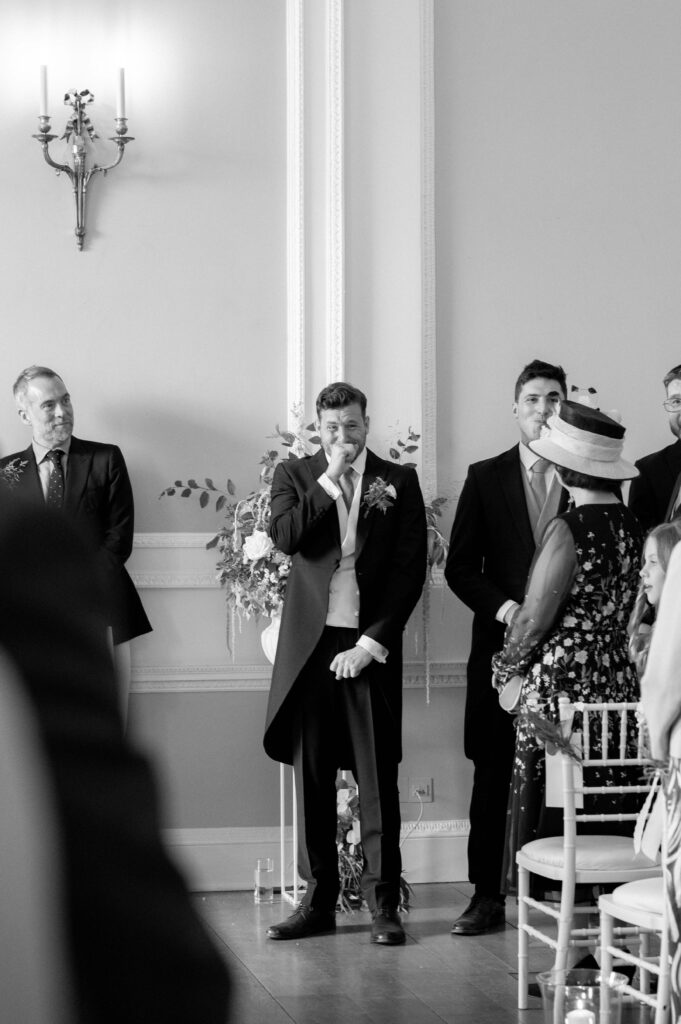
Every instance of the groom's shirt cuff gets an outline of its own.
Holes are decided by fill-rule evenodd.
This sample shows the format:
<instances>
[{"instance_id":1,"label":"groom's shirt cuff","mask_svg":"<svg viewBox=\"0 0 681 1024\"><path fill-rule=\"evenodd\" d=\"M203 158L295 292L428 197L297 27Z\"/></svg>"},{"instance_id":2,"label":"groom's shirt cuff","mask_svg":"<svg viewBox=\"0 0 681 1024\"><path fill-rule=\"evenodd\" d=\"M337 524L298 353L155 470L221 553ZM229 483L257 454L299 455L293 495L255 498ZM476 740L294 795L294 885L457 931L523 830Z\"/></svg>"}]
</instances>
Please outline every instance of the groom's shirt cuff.
<instances>
[{"instance_id":1,"label":"groom's shirt cuff","mask_svg":"<svg viewBox=\"0 0 681 1024\"><path fill-rule=\"evenodd\" d=\"M385 647L366 635L361 635L355 644L361 647L365 650L377 661L381 663L385 663L389 652Z\"/></svg>"},{"instance_id":2,"label":"groom's shirt cuff","mask_svg":"<svg viewBox=\"0 0 681 1024\"><path fill-rule=\"evenodd\" d=\"M327 475L326 473L322 473L317 481L327 494L331 498L335 501L340 497L342 493L339 487L334 484Z\"/></svg>"}]
</instances>

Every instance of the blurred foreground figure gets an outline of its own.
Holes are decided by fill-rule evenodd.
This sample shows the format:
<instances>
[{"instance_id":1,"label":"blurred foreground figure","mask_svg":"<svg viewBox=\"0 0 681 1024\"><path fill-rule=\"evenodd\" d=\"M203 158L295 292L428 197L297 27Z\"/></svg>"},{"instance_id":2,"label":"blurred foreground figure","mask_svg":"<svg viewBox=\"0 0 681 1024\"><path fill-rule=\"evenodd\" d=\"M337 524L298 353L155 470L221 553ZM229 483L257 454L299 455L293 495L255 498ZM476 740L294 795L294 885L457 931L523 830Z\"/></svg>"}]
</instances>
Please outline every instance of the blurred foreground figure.
<instances>
[{"instance_id":1,"label":"blurred foreground figure","mask_svg":"<svg viewBox=\"0 0 681 1024\"><path fill-rule=\"evenodd\" d=\"M86 550L62 516L15 500L8 502L0 480L0 648L14 667L36 727L41 754L45 758L59 857L52 867L52 890L61 903L74 1010L68 1024L225 1024L229 983L225 967L192 906L185 883L162 849L155 786L149 764L124 738L97 579ZM13 1016L14 1022L35 1018Z\"/></svg>"},{"instance_id":2,"label":"blurred foreground figure","mask_svg":"<svg viewBox=\"0 0 681 1024\"><path fill-rule=\"evenodd\" d=\"M681 543L677 543L671 555L661 596L646 666L641 685L643 710L649 733L651 754L654 759L665 763L667 769L663 773L667 820L667 848L664 866L665 890L669 911L672 1021L681 1020L681 687L679 683L681 647Z\"/></svg>"}]
</instances>

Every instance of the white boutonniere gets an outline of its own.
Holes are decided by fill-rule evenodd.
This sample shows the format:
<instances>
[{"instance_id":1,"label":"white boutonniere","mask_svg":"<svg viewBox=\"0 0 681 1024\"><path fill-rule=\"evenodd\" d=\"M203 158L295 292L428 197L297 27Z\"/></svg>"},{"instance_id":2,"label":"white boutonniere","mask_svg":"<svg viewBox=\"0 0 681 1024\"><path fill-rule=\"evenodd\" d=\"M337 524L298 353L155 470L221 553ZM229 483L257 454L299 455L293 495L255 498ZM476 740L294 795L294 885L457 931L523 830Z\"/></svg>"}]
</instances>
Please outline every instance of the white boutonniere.
<instances>
[{"instance_id":1,"label":"white boutonniere","mask_svg":"<svg viewBox=\"0 0 681 1024\"><path fill-rule=\"evenodd\" d=\"M375 481L370 485L365 494L362 502L366 506L364 514L366 517L372 509L377 508L385 514L397 498L397 493L395 487L391 484L387 484L381 477L377 477Z\"/></svg>"}]
</instances>

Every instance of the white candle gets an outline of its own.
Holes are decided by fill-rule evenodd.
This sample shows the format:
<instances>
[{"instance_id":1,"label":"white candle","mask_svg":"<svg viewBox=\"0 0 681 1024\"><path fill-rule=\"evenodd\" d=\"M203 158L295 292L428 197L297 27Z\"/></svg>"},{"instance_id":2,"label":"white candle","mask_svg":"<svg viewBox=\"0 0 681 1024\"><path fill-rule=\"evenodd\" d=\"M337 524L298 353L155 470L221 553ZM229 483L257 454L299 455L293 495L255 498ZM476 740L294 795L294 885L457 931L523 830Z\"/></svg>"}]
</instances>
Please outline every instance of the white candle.
<instances>
[{"instance_id":1,"label":"white candle","mask_svg":"<svg viewBox=\"0 0 681 1024\"><path fill-rule=\"evenodd\" d=\"M39 114L42 118L48 116L48 102L47 79L47 66L41 64L40 69L40 105Z\"/></svg>"},{"instance_id":2,"label":"white candle","mask_svg":"<svg viewBox=\"0 0 681 1024\"><path fill-rule=\"evenodd\" d=\"M118 72L117 89L116 118L126 118L125 107L125 68L120 68Z\"/></svg>"}]
</instances>

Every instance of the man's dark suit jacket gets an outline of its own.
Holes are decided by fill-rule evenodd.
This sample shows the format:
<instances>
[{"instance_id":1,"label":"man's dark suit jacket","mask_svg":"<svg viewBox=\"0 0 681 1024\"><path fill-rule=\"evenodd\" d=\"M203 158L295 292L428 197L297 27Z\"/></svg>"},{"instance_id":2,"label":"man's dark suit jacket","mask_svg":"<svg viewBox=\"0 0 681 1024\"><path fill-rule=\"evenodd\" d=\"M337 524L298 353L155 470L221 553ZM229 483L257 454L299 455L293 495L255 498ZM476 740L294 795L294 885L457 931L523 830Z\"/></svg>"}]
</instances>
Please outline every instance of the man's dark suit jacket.
<instances>
[{"instance_id":1,"label":"man's dark suit jacket","mask_svg":"<svg viewBox=\"0 0 681 1024\"><path fill-rule=\"evenodd\" d=\"M467 691L464 740L466 756L470 759L489 755L490 724L500 715L497 694L491 683L491 656L503 646L505 626L494 618L507 599L522 603L530 567L536 549L523 486L518 444L511 449L497 456L471 465L457 506L445 571L445 577L451 589L474 613L471 647L467 670Z\"/></svg>"},{"instance_id":2,"label":"man's dark suit jacket","mask_svg":"<svg viewBox=\"0 0 681 1024\"><path fill-rule=\"evenodd\" d=\"M681 440L676 440L674 443L637 461L635 464L641 474L631 482L628 504L638 519L644 533L666 520L670 502L677 479L681 473Z\"/></svg>"},{"instance_id":3,"label":"man's dark suit jacket","mask_svg":"<svg viewBox=\"0 0 681 1024\"><path fill-rule=\"evenodd\" d=\"M415 471L380 459L368 449L357 527L355 567L360 599L358 635L366 634L390 651L385 665L373 660L366 671L371 674L374 700L396 760L401 758L402 670L402 632L421 594L426 572L426 526L423 500ZM271 537L277 547L293 557L287 588L269 698L264 744L269 757L287 763L293 763L292 693L296 681L322 635L327 614L330 581L341 559L341 541L336 503L316 481L329 468L323 449L313 456L279 463L273 479L271 506ZM396 499L385 512L365 505L366 492L379 476L396 490Z\"/></svg>"},{"instance_id":4,"label":"man's dark suit jacket","mask_svg":"<svg viewBox=\"0 0 681 1024\"><path fill-rule=\"evenodd\" d=\"M63 509L82 537L95 551L107 607L107 621L113 628L114 643L121 643L152 629L125 565L132 551L134 528L134 506L132 490L123 455L117 446L72 438L69 452ZM44 507L45 501L33 447L29 446L26 450L0 459L0 467L16 459L26 464L21 471L18 482L11 495Z\"/></svg>"},{"instance_id":5,"label":"man's dark suit jacket","mask_svg":"<svg viewBox=\"0 0 681 1024\"><path fill-rule=\"evenodd\" d=\"M0 645L14 662L35 715L55 799L58 834L63 854L63 902L76 1009L74 1024L225 1024L229 986L225 967L194 910L184 884L161 845L156 789L147 761L125 739L92 558L63 516L16 501L2 506L0 524ZM61 877L55 866L54 883L58 887Z\"/></svg>"}]
</instances>

